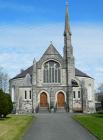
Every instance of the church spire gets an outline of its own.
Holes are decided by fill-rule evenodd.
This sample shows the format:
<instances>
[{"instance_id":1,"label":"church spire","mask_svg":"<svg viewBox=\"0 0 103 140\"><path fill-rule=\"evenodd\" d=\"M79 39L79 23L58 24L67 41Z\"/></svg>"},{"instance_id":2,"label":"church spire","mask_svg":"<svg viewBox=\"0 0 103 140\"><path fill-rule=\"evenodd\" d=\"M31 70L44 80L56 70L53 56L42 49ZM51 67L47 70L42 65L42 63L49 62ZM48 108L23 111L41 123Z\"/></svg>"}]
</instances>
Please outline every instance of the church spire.
<instances>
[{"instance_id":1,"label":"church spire","mask_svg":"<svg viewBox=\"0 0 103 140\"><path fill-rule=\"evenodd\" d=\"M69 32L69 35L71 35L70 26L69 19L69 15L68 4L68 0L66 0L66 8L65 21L65 26L64 35L67 35Z\"/></svg>"}]
</instances>

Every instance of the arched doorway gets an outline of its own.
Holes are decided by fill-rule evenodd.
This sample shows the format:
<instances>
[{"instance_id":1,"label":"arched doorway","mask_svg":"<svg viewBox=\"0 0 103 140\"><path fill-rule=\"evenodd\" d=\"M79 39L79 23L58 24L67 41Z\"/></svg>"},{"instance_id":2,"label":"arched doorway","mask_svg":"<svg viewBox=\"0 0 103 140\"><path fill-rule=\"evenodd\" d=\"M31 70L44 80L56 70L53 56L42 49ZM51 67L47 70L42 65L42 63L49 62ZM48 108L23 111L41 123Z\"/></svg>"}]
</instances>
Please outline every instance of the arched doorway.
<instances>
[{"instance_id":1,"label":"arched doorway","mask_svg":"<svg viewBox=\"0 0 103 140\"><path fill-rule=\"evenodd\" d=\"M57 106L60 107L64 107L65 103L65 100L64 93L60 92L57 94Z\"/></svg>"},{"instance_id":2,"label":"arched doorway","mask_svg":"<svg viewBox=\"0 0 103 140\"><path fill-rule=\"evenodd\" d=\"M44 91L42 94L41 92L40 99L40 107L47 107L48 106L47 95Z\"/></svg>"}]
</instances>

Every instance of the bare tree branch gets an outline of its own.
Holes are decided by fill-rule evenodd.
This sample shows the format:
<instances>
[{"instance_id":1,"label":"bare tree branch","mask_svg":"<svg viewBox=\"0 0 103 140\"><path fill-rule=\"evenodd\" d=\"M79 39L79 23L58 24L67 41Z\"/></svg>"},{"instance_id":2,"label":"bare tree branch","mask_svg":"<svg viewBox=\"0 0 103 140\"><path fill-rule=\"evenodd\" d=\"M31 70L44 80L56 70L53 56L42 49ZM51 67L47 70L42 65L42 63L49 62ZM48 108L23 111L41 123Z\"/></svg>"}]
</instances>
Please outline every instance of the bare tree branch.
<instances>
[{"instance_id":1,"label":"bare tree branch","mask_svg":"<svg viewBox=\"0 0 103 140\"><path fill-rule=\"evenodd\" d=\"M8 92L9 84L9 78L7 73L5 73L3 68L1 66L0 69L0 90L1 88L4 92Z\"/></svg>"}]
</instances>

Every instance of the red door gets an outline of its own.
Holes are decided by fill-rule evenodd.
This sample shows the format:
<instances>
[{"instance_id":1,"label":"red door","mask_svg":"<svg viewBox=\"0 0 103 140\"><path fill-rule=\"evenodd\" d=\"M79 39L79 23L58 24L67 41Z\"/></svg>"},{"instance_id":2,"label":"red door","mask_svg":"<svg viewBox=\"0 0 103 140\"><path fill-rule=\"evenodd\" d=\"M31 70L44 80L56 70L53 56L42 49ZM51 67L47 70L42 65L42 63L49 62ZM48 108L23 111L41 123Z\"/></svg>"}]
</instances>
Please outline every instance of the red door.
<instances>
[{"instance_id":1,"label":"red door","mask_svg":"<svg viewBox=\"0 0 103 140\"><path fill-rule=\"evenodd\" d=\"M47 107L48 106L47 99L47 95L44 91L40 96L40 107Z\"/></svg>"},{"instance_id":2,"label":"red door","mask_svg":"<svg viewBox=\"0 0 103 140\"><path fill-rule=\"evenodd\" d=\"M64 95L61 91L60 93L58 93L57 97L57 101L58 107L64 107L65 101Z\"/></svg>"}]
</instances>

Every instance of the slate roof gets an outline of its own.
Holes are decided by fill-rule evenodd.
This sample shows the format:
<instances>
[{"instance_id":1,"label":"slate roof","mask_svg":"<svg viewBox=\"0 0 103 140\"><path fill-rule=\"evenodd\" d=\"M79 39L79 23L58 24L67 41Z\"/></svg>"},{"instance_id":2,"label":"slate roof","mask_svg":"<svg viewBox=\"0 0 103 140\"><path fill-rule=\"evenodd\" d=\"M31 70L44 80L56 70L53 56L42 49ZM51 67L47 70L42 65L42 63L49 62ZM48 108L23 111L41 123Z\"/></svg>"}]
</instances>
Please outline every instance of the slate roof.
<instances>
[{"instance_id":1,"label":"slate roof","mask_svg":"<svg viewBox=\"0 0 103 140\"><path fill-rule=\"evenodd\" d=\"M39 61L40 61L44 58L43 57L47 56L45 55L49 56L53 55L54 57L57 56L61 58L62 60L63 58L56 48L52 45L54 44L50 44L49 46L44 53Z\"/></svg>"},{"instance_id":2,"label":"slate roof","mask_svg":"<svg viewBox=\"0 0 103 140\"><path fill-rule=\"evenodd\" d=\"M75 69L75 76L86 77L91 78L94 79L85 73L76 68Z\"/></svg>"},{"instance_id":3,"label":"slate roof","mask_svg":"<svg viewBox=\"0 0 103 140\"><path fill-rule=\"evenodd\" d=\"M56 48L52 45L54 44L50 44L50 45L45 52L44 55L60 55Z\"/></svg>"},{"instance_id":4,"label":"slate roof","mask_svg":"<svg viewBox=\"0 0 103 140\"><path fill-rule=\"evenodd\" d=\"M11 80L25 77L27 73L28 75L28 72L31 76L32 75L33 67L32 65L31 67L30 67L27 69L23 71L19 74L13 78ZM76 68L75 69L75 76L85 77L89 78L93 78L89 76L85 73L84 73Z\"/></svg>"}]
</instances>

